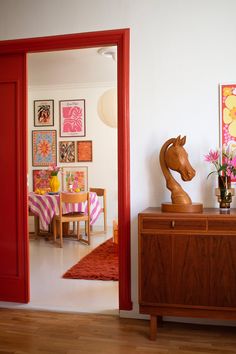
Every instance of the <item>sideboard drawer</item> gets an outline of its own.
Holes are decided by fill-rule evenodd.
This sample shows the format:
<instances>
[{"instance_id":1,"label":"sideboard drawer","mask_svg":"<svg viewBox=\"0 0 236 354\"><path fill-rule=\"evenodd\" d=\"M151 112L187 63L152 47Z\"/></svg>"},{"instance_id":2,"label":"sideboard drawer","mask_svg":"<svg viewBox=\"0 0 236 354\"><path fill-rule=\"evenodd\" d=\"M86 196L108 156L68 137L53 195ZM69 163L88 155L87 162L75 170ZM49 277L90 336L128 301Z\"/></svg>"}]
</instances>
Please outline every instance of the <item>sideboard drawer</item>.
<instances>
[{"instance_id":1,"label":"sideboard drawer","mask_svg":"<svg viewBox=\"0 0 236 354\"><path fill-rule=\"evenodd\" d=\"M175 231L188 230L194 231L196 230L205 231L207 227L206 226L207 224L206 219L202 218L197 219L179 218L160 218L144 217L143 219L142 217L141 228L142 231L149 230L177 230Z\"/></svg>"},{"instance_id":2,"label":"sideboard drawer","mask_svg":"<svg viewBox=\"0 0 236 354\"><path fill-rule=\"evenodd\" d=\"M208 222L208 230L211 231L229 231L236 232L236 218L235 220L225 219L209 219Z\"/></svg>"}]
</instances>

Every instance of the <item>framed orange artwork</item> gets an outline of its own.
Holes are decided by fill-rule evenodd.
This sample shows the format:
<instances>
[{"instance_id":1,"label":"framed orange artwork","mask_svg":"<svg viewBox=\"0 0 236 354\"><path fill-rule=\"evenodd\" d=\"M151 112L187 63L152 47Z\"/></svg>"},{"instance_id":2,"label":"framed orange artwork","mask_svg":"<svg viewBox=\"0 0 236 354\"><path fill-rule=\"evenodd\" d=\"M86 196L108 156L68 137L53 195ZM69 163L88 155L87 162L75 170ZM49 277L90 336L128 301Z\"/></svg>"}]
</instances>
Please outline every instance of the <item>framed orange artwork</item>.
<instances>
[{"instance_id":1,"label":"framed orange artwork","mask_svg":"<svg viewBox=\"0 0 236 354\"><path fill-rule=\"evenodd\" d=\"M77 144L77 161L80 162L92 162L92 141L78 141Z\"/></svg>"},{"instance_id":2,"label":"framed orange artwork","mask_svg":"<svg viewBox=\"0 0 236 354\"><path fill-rule=\"evenodd\" d=\"M222 151L227 151L227 153L236 156L236 84L221 84L220 87L220 143ZM235 183L236 181L236 176L232 176L231 181Z\"/></svg>"}]
</instances>

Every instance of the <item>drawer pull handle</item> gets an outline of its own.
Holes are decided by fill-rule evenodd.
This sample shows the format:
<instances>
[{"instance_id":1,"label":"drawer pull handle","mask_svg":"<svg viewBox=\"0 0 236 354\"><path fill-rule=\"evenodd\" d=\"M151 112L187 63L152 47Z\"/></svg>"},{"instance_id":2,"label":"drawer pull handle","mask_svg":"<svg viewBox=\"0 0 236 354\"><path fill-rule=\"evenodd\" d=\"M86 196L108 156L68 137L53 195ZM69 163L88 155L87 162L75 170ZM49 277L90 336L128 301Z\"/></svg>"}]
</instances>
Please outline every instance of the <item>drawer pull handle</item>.
<instances>
[{"instance_id":1,"label":"drawer pull handle","mask_svg":"<svg viewBox=\"0 0 236 354\"><path fill-rule=\"evenodd\" d=\"M171 222L171 227L174 228L175 226L175 221L173 219Z\"/></svg>"}]
</instances>

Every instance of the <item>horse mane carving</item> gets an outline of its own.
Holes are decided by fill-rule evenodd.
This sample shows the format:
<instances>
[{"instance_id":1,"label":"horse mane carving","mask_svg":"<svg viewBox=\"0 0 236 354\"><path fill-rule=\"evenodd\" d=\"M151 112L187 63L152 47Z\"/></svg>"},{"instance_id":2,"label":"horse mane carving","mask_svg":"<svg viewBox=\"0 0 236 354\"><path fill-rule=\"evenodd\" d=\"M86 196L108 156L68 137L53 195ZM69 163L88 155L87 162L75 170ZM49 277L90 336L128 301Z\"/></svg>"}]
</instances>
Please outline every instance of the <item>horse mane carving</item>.
<instances>
[{"instance_id":1,"label":"horse mane carving","mask_svg":"<svg viewBox=\"0 0 236 354\"><path fill-rule=\"evenodd\" d=\"M166 180L166 184L167 188L171 191L171 199L173 204L187 205L192 203L191 199L187 193L183 189L180 184L176 181L170 172L170 169L179 172L183 181L190 181L195 175L195 171L191 165L188 159L188 155L186 151L183 147L186 141L186 135L182 139L180 135L176 138L172 138L166 141L162 147L160 153L160 163L164 176Z\"/></svg>"}]
</instances>

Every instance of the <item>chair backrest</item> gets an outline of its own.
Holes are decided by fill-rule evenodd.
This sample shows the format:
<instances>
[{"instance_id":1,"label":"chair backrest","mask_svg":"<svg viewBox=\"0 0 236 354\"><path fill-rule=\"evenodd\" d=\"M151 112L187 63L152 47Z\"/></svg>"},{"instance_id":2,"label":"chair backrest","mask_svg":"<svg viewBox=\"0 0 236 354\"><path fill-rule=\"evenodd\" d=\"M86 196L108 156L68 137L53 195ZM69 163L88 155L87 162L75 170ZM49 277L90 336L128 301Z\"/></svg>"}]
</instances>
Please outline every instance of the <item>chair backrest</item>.
<instances>
[{"instance_id":1,"label":"chair backrest","mask_svg":"<svg viewBox=\"0 0 236 354\"><path fill-rule=\"evenodd\" d=\"M89 188L90 193L91 192L95 192L96 193L98 197L103 197L103 203L102 212L103 210L103 213L106 208L106 189L102 188L91 188L93 187Z\"/></svg>"},{"instance_id":2,"label":"chair backrest","mask_svg":"<svg viewBox=\"0 0 236 354\"><path fill-rule=\"evenodd\" d=\"M79 203L87 202L87 210L88 216L90 213L90 205L89 192L77 193L68 193L62 192L60 195L60 217L62 214L62 204L64 203L68 203L72 204Z\"/></svg>"}]
</instances>

